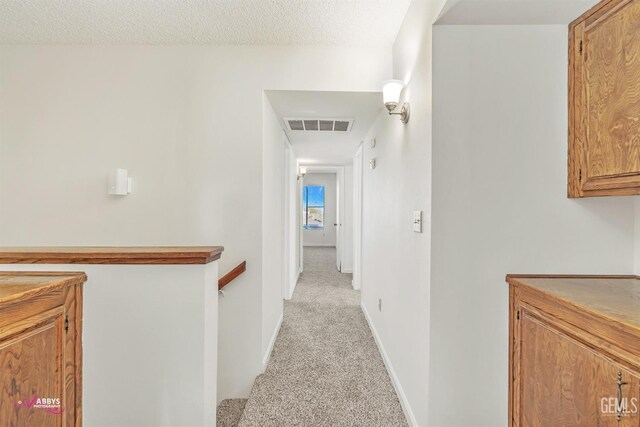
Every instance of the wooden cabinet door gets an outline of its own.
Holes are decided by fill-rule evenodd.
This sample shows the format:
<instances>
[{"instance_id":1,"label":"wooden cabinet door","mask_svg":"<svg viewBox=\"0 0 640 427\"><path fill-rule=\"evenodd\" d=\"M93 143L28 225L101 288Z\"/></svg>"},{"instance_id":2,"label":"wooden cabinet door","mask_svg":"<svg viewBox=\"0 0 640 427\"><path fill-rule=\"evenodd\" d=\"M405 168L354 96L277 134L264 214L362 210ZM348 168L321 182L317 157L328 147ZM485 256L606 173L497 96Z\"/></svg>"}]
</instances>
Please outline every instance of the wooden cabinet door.
<instances>
[{"instance_id":1,"label":"wooden cabinet door","mask_svg":"<svg viewBox=\"0 0 640 427\"><path fill-rule=\"evenodd\" d=\"M640 194L640 0L606 0L597 5L587 17L572 24L570 34L570 74L569 197L579 197L593 195L613 195Z\"/></svg>"},{"instance_id":2,"label":"wooden cabinet door","mask_svg":"<svg viewBox=\"0 0 640 427\"><path fill-rule=\"evenodd\" d=\"M519 386L514 389L518 396L514 404L518 406L513 424L521 426L562 426L566 427L579 426L589 427L602 426L624 427L629 426L640 427L640 401L640 381L638 376L558 329L548 319L544 320L521 307L520 323L516 335L519 346L516 357L519 367L517 374Z\"/></svg>"},{"instance_id":3,"label":"wooden cabinet door","mask_svg":"<svg viewBox=\"0 0 640 427\"><path fill-rule=\"evenodd\" d=\"M65 312L63 306L20 321L5 330L0 338L0 426L36 426L41 427L66 425L65 400L65 369L64 365L65 345ZM56 409L58 403L62 406ZM53 399L48 401L41 399Z\"/></svg>"}]
</instances>

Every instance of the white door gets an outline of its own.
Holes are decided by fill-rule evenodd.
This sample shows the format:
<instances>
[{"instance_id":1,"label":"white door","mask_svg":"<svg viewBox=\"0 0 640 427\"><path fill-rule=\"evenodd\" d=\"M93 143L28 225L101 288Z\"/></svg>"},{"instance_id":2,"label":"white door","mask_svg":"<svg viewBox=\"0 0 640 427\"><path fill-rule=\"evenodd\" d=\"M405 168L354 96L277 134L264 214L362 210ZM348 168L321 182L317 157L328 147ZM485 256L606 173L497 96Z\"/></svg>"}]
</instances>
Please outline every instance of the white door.
<instances>
[{"instance_id":1,"label":"white door","mask_svg":"<svg viewBox=\"0 0 640 427\"><path fill-rule=\"evenodd\" d=\"M336 176L336 221L335 225L336 235L336 266L338 271L341 271L342 251L343 247L342 242L342 238L343 208L342 203L344 191L344 169L337 171Z\"/></svg>"},{"instance_id":2,"label":"white door","mask_svg":"<svg viewBox=\"0 0 640 427\"><path fill-rule=\"evenodd\" d=\"M304 177L301 177L297 182L297 221L298 251L298 258L299 272L302 273L304 268L304 244L303 221L303 206L302 199L303 201L304 181ZM298 163L296 170L300 167Z\"/></svg>"},{"instance_id":3,"label":"white door","mask_svg":"<svg viewBox=\"0 0 640 427\"><path fill-rule=\"evenodd\" d=\"M357 290L361 288L361 275L362 267L361 265L362 253L362 173L363 169L362 144L354 156L353 169L353 236L354 240L353 245L354 250L353 269L353 287Z\"/></svg>"},{"instance_id":4,"label":"white door","mask_svg":"<svg viewBox=\"0 0 640 427\"><path fill-rule=\"evenodd\" d=\"M291 208L290 185L289 181L291 174L290 166L292 154L291 150L286 141L286 136L283 131L284 166L283 187L283 235L284 233L283 246L282 291L282 295L284 299L288 298L292 284L290 283L291 255L291 241L290 224L294 219L290 217Z\"/></svg>"}]
</instances>

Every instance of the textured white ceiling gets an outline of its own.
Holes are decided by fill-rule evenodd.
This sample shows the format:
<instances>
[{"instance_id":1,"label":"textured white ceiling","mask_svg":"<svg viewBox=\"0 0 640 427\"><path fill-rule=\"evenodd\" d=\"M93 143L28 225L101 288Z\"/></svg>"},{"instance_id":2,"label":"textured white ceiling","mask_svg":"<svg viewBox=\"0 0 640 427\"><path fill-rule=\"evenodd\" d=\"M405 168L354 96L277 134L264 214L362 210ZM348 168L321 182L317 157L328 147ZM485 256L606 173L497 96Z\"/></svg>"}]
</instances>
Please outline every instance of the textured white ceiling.
<instances>
[{"instance_id":1,"label":"textured white ceiling","mask_svg":"<svg viewBox=\"0 0 640 427\"><path fill-rule=\"evenodd\" d=\"M344 165L352 163L352 159L358 147L375 121L380 111L384 109L381 92L329 92L307 91L265 91L276 114L281 121L281 125L287 134L297 158L304 164ZM317 118L346 118L355 119L350 132L295 132L287 131L283 121L282 117Z\"/></svg>"},{"instance_id":2,"label":"textured white ceiling","mask_svg":"<svg viewBox=\"0 0 640 427\"><path fill-rule=\"evenodd\" d=\"M559 24L566 25L575 19L600 0L448 0L444 7L436 23L443 25L553 25Z\"/></svg>"},{"instance_id":3,"label":"textured white ceiling","mask_svg":"<svg viewBox=\"0 0 640 427\"><path fill-rule=\"evenodd\" d=\"M410 0L0 0L0 44L188 44L215 45L326 45L387 47L392 45L408 8Z\"/></svg>"}]
</instances>

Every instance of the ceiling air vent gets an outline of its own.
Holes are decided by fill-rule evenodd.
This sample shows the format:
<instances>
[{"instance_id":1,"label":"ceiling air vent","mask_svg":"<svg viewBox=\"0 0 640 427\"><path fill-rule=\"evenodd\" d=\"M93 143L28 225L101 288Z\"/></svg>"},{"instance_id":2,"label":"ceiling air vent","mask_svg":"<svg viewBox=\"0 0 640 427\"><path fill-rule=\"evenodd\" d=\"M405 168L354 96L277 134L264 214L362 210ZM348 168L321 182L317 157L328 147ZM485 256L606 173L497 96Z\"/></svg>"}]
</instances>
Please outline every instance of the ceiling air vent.
<instances>
[{"instance_id":1,"label":"ceiling air vent","mask_svg":"<svg viewBox=\"0 0 640 427\"><path fill-rule=\"evenodd\" d=\"M319 130L318 120L304 120L304 129L308 131L315 131Z\"/></svg>"},{"instance_id":2,"label":"ceiling air vent","mask_svg":"<svg viewBox=\"0 0 640 427\"><path fill-rule=\"evenodd\" d=\"M353 124L353 119L321 119L299 118L289 118L285 117L284 119L289 131L302 131L325 132L349 132Z\"/></svg>"},{"instance_id":3,"label":"ceiling air vent","mask_svg":"<svg viewBox=\"0 0 640 427\"><path fill-rule=\"evenodd\" d=\"M304 129L303 121L301 120L287 120L290 130L294 131L303 131Z\"/></svg>"},{"instance_id":4,"label":"ceiling air vent","mask_svg":"<svg viewBox=\"0 0 640 427\"><path fill-rule=\"evenodd\" d=\"M326 120L320 120L319 123L319 127L321 131L332 131L334 128L334 121Z\"/></svg>"},{"instance_id":5,"label":"ceiling air vent","mask_svg":"<svg viewBox=\"0 0 640 427\"><path fill-rule=\"evenodd\" d=\"M351 125L351 122L347 121L335 121L334 130L335 131L339 131L344 132L348 131Z\"/></svg>"}]
</instances>

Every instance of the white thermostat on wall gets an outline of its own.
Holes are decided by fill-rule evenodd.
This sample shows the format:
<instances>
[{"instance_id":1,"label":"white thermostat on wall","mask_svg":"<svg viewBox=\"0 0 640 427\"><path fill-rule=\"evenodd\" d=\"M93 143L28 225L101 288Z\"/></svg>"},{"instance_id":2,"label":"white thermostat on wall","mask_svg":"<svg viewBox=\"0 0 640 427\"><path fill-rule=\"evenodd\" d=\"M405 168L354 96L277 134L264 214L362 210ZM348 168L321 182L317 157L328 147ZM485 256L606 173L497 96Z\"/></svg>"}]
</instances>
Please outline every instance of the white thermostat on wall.
<instances>
[{"instance_id":1,"label":"white thermostat on wall","mask_svg":"<svg viewBox=\"0 0 640 427\"><path fill-rule=\"evenodd\" d=\"M369 163L369 167L371 170L375 169L376 165L376 159L374 158L372 159L371 159Z\"/></svg>"},{"instance_id":2,"label":"white thermostat on wall","mask_svg":"<svg viewBox=\"0 0 640 427\"><path fill-rule=\"evenodd\" d=\"M132 192L131 191L132 179L128 175L128 171L125 169L116 169L109 172L108 191L108 195L126 195Z\"/></svg>"}]
</instances>

